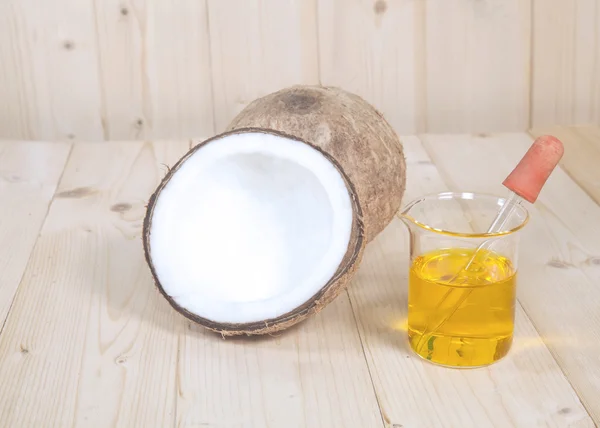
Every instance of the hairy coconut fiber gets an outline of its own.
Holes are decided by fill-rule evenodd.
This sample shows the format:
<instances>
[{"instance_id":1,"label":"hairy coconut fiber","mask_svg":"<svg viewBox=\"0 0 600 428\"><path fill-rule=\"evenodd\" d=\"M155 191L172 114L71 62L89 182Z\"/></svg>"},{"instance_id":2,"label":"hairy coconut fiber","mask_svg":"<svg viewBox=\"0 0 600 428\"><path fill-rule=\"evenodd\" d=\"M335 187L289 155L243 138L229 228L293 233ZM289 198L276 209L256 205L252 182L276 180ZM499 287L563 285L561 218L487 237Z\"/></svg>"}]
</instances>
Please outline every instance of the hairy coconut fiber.
<instances>
[{"instance_id":1,"label":"hairy coconut fiber","mask_svg":"<svg viewBox=\"0 0 600 428\"><path fill-rule=\"evenodd\" d=\"M366 244L387 226L399 208L405 189L405 162L402 146L395 133L379 112L359 97L337 88L294 86L266 96L251 103L233 120L226 131L195 146L173 166L150 198L144 223L143 239L146 258L158 289L174 308L189 319L224 336L271 334L285 329L320 311L345 289L358 267ZM270 235L276 235L275 245L268 244ZM232 194L236 203L227 205ZM239 231L239 239L230 229ZM258 235L250 234L256 227ZM187 235L200 237L189 240ZM261 186L252 185L257 179Z\"/></svg>"}]
</instances>

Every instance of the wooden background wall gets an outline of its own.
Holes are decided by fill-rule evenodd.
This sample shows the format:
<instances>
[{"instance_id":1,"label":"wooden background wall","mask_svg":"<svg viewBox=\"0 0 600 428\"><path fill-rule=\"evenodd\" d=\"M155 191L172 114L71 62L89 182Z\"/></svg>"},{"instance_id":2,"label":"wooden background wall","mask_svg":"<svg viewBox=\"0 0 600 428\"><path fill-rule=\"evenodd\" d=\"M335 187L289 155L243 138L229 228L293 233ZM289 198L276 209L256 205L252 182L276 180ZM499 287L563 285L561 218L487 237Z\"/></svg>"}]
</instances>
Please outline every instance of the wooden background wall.
<instances>
[{"instance_id":1,"label":"wooden background wall","mask_svg":"<svg viewBox=\"0 0 600 428\"><path fill-rule=\"evenodd\" d=\"M318 83L341 86L359 94L381 109L399 133L511 131L552 124L600 123L600 0L0 0L0 138L75 140L161 139L206 136L220 131L251 99L294 83Z\"/></svg>"}]
</instances>

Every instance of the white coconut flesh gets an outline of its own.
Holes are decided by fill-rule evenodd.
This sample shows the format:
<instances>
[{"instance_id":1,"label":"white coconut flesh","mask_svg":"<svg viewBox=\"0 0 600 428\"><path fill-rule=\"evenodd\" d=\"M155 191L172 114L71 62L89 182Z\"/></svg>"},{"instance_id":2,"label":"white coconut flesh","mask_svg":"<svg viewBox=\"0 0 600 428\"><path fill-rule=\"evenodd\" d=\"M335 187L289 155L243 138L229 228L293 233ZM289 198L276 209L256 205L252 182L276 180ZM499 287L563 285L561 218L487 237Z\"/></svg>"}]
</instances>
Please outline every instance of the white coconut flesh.
<instances>
[{"instance_id":1,"label":"white coconut flesh","mask_svg":"<svg viewBox=\"0 0 600 428\"><path fill-rule=\"evenodd\" d=\"M324 155L307 144L275 135L256 132L229 135L205 144L183 162L156 199L151 221L150 242L151 260L158 280L164 291L182 308L198 316L219 323L246 323L271 319L285 314L304 304L331 280L346 254L351 236L353 217L351 197L340 172Z\"/></svg>"}]
</instances>

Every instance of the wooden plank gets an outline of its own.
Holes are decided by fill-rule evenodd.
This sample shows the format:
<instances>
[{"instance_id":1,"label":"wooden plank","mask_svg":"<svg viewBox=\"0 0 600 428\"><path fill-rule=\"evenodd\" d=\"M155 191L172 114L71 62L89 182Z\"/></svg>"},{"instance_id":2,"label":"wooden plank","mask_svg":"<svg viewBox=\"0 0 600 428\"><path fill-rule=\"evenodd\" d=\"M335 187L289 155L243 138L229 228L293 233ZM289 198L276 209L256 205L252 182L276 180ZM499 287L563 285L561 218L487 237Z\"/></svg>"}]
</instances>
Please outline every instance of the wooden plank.
<instances>
[{"instance_id":1,"label":"wooden plank","mask_svg":"<svg viewBox=\"0 0 600 428\"><path fill-rule=\"evenodd\" d=\"M600 204L600 171L598 168L598 162L600 158L600 128L596 127L583 126L575 127L566 127L559 126L532 130L530 134L535 137L545 134L549 134L554 135L562 141L565 147L565 152L561 161L561 165L564 171L598 203Z\"/></svg>"},{"instance_id":2,"label":"wooden plank","mask_svg":"<svg viewBox=\"0 0 600 428\"><path fill-rule=\"evenodd\" d=\"M215 132L222 132L233 117L249 103L258 97L294 84L318 84L318 59L316 13L316 5L315 1L289 0L284 2L277 0L248 0L229 2L218 0L208 0L212 72L215 113Z\"/></svg>"},{"instance_id":3,"label":"wooden plank","mask_svg":"<svg viewBox=\"0 0 600 428\"><path fill-rule=\"evenodd\" d=\"M32 41L25 30L26 26L23 17L24 13L18 6L18 0L11 1L7 0L0 3L0 99L4 101L0 105L0 138L28 139L38 135L40 129L49 126L42 124L42 118L38 116L38 109L43 106L38 104L35 90L34 79L35 71L31 52L32 46Z\"/></svg>"},{"instance_id":4,"label":"wooden plank","mask_svg":"<svg viewBox=\"0 0 600 428\"><path fill-rule=\"evenodd\" d=\"M529 64L530 58L531 0L504 0L482 1L456 0L440 1L426 1L426 31L424 36L426 43L426 93L419 96L426 97L427 132L479 132L524 130L528 128L529 105Z\"/></svg>"},{"instance_id":5,"label":"wooden plank","mask_svg":"<svg viewBox=\"0 0 600 428\"><path fill-rule=\"evenodd\" d=\"M274 337L225 339L194 326L189 326L181 338L178 378L178 426L193 427L199 426L272 427L354 427L359 428L384 426L365 360L348 296L344 293L315 317Z\"/></svg>"},{"instance_id":6,"label":"wooden plank","mask_svg":"<svg viewBox=\"0 0 600 428\"><path fill-rule=\"evenodd\" d=\"M424 130L425 59L424 48L425 2L387 1L362 0L349 2L345 0L320 0L318 4L319 46L320 75L322 84L338 86L362 96L382 112L398 132L407 134Z\"/></svg>"},{"instance_id":7,"label":"wooden plank","mask_svg":"<svg viewBox=\"0 0 600 428\"><path fill-rule=\"evenodd\" d=\"M408 233L401 221L395 218L387 229L370 244L357 278L350 290L351 300L356 314L377 393L388 426L449 427L497 427L566 426L589 427L593 424L578 398L520 306L518 306L515 343L509 355L499 362L486 368L474 370L454 370L438 367L423 361L409 350L406 337L408 256ZM416 138L404 136L403 141L407 152L408 182L405 203L425 194L449 190L446 184ZM454 158L445 152L449 163Z\"/></svg>"},{"instance_id":8,"label":"wooden plank","mask_svg":"<svg viewBox=\"0 0 600 428\"><path fill-rule=\"evenodd\" d=\"M143 0L138 2L124 3L120 0L94 1L95 26L97 33L97 42L101 73L100 77L103 103L102 110L104 129L104 140L114 139L141 139L150 138L153 122L150 91L147 48L152 41L149 1Z\"/></svg>"},{"instance_id":9,"label":"wooden plank","mask_svg":"<svg viewBox=\"0 0 600 428\"><path fill-rule=\"evenodd\" d=\"M0 137L39 140L60 140L95 139L103 137L100 117L101 103L98 81L98 67L91 1L69 0L46 2L9 0L0 2L0 100Z\"/></svg>"},{"instance_id":10,"label":"wooden plank","mask_svg":"<svg viewBox=\"0 0 600 428\"><path fill-rule=\"evenodd\" d=\"M2 202L0 214L0 240L3 244L0 248L0 333L7 316L36 240L45 218L70 150L70 145L66 143L6 142L0 142L0 198Z\"/></svg>"},{"instance_id":11,"label":"wooden plank","mask_svg":"<svg viewBox=\"0 0 600 428\"><path fill-rule=\"evenodd\" d=\"M109 0L94 2L101 74L103 104L104 138L114 140L140 139L189 138L212 134L213 127L208 27L205 1L183 0L172 4L157 0L144 0L134 1Z\"/></svg>"},{"instance_id":12,"label":"wooden plank","mask_svg":"<svg viewBox=\"0 0 600 428\"><path fill-rule=\"evenodd\" d=\"M600 387L600 321L598 314L600 290L600 231L594 226L600 217L600 207L561 169L556 169L550 178L535 205L527 204L532 219L522 233L520 256L518 295L523 307L595 421L600 423L600 401L596 398ZM425 144L444 178L452 189L506 193L501 183L532 143L532 138L524 133L483 138L464 136L428 136L424 138Z\"/></svg>"},{"instance_id":13,"label":"wooden plank","mask_svg":"<svg viewBox=\"0 0 600 428\"><path fill-rule=\"evenodd\" d=\"M563 1L559 0L533 0L532 73L532 112L531 119L533 127L589 123L600 124L600 30L600 2L596 0Z\"/></svg>"},{"instance_id":14,"label":"wooden plank","mask_svg":"<svg viewBox=\"0 0 600 428\"><path fill-rule=\"evenodd\" d=\"M108 143L100 145L76 145L71 154L54 201L34 250L0 342L0 426L154 426L161 427L173 425L174 415L178 324L173 313L154 287L144 260L141 242L141 226L147 198L166 170L160 163L171 164L189 147L189 143L171 143L154 147L148 143Z\"/></svg>"},{"instance_id":15,"label":"wooden plank","mask_svg":"<svg viewBox=\"0 0 600 428\"><path fill-rule=\"evenodd\" d=\"M181 0L174 4L159 0L152 0L152 16L149 22L153 23L152 37L147 37L145 48L148 59L148 76L149 98L152 121L151 135L153 139L192 138L213 135L214 128L211 68L207 5L205 0Z\"/></svg>"}]
</instances>

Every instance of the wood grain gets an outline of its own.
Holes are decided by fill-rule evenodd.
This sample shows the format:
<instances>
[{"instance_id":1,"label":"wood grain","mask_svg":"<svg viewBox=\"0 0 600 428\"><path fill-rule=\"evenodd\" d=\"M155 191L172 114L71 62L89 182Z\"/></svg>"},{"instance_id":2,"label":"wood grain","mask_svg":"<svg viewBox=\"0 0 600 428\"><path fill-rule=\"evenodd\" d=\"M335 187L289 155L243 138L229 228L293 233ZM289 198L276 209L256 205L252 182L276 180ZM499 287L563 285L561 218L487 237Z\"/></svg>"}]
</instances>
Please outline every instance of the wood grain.
<instances>
[{"instance_id":1,"label":"wood grain","mask_svg":"<svg viewBox=\"0 0 600 428\"><path fill-rule=\"evenodd\" d=\"M102 93L102 107L100 112L103 126L103 139L107 140L119 138L124 139L142 139L146 137L146 128L153 125L150 110L151 104L147 70L148 65L145 50L149 33L148 22L148 3L144 0L137 2L128 2L124 3L119 0L97 0L93 2L94 10L96 37Z\"/></svg>"},{"instance_id":2,"label":"wood grain","mask_svg":"<svg viewBox=\"0 0 600 428\"><path fill-rule=\"evenodd\" d=\"M475 370L450 370L426 363L410 351L406 338L408 254L408 232L399 219L395 219L390 225L368 248L358 276L350 292L380 404L388 426L451 427L483 427L502 426L521 427L542 426L563 427L567 426L588 427L594 426L580 401L522 309L518 305L515 343L509 355L503 360L489 367ZM406 148L409 180L405 202L426 194L449 190L447 185L416 137L404 137L403 141Z\"/></svg>"},{"instance_id":3,"label":"wood grain","mask_svg":"<svg viewBox=\"0 0 600 428\"><path fill-rule=\"evenodd\" d=\"M154 139L191 138L213 135L214 131L213 95L207 5L205 0L181 0L174 3L157 0L152 0L152 17L151 21L153 30L144 47L147 54L148 68L147 77L151 104L150 111L152 119L151 130L146 132Z\"/></svg>"},{"instance_id":4,"label":"wood grain","mask_svg":"<svg viewBox=\"0 0 600 428\"><path fill-rule=\"evenodd\" d=\"M25 1L8 0L0 2L0 116L0 138L43 140L99 139L103 137L100 117L101 98L94 32L94 16L90 1L66 0L51 3L32 0Z\"/></svg>"},{"instance_id":5,"label":"wood grain","mask_svg":"<svg viewBox=\"0 0 600 428\"><path fill-rule=\"evenodd\" d=\"M527 205L532 218L522 233L518 291L519 301L597 424L600 420L600 402L596 399L600 388L600 319L598 315L598 303L600 299L600 271L595 260L600 260L600 230L594 226L600 216L600 207L561 169L555 169L535 204ZM533 139L525 134L491 136L487 138L464 136L429 136L424 138L427 149L451 189L481 191L506 194L506 190L500 184L530 146Z\"/></svg>"},{"instance_id":6,"label":"wood grain","mask_svg":"<svg viewBox=\"0 0 600 428\"><path fill-rule=\"evenodd\" d=\"M100 65L103 102L101 113L105 140L154 138L155 139L187 138L213 133L212 100L207 14L205 1L181 0L171 4L156 0L133 0L125 2L118 0L94 1L95 24Z\"/></svg>"},{"instance_id":7,"label":"wood grain","mask_svg":"<svg viewBox=\"0 0 600 428\"><path fill-rule=\"evenodd\" d=\"M3 244L0 248L0 333L5 321L39 233L70 151L70 144L64 143L53 144L30 142L0 142L0 199L2 208L0 212L0 240Z\"/></svg>"},{"instance_id":8,"label":"wood grain","mask_svg":"<svg viewBox=\"0 0 600 428\"><path fill-rule=\"evenodd\" d=\"M181 344L180 357L178 415L179 426L247 426L326 427L339 426L360 428L383 426L347 295L343 295L314 318L278 336L261 339L223 339L194 326L187 328Z\"/></svg>"},{"instance_id":9,"label":"wood grain","mask_svg":"<svg viewBox=\"0 0 600 428\"><path fill-rule=\"evenodd\" d=\"M235 7L229 2L218 0L207 0L209 13L211 56L215 118L215 132L222 132L226 126L245 106L256 98L285 87L296 84L318 84L318 58L316 8L314 1L292 0L284 2L276 0L247 0L235 2Z\"/></svg>"},{"instance_id":10,"label":"wood grain","mask_svg":"<svg viewBox=\"0 0 600 428\"><path fill-rule=\"evenodd\" d=\"M400 133L525 131L531 127L588 123L600 125L600 0L444 0L287 0L177 0L171 3L158 0L54 0L52 4L38 0L5 0L0 3L0 133L2 139L92 141L142 139L195 138L221 131L235 114L255 98L293 84L318 83L341 86L360 95L380 109Z\"/></svg>"},{"instance_id":11,"label":"wood grain","mask_svg":"<svg viewBox=\"0 0 600 428\"><path fill-rule=\"evenodd\" d=\"M557 0L533 0L532 73L531 100L532 104L531 121L532 127L590 123L600 124L600 0L590 0L565 1Z\"/></svg>"},{"instance_id":12,"label":"wood grain","mask_svg":"<svg viewBox=\"0 0 600 428\"><path fill-rule=\"evenodd\" d=\"M361 96L380 110L395 128L405 133L424 131L425 107L423 96L425 80L424 46L425 2L383 1L362 0L349 2L345 0L318 0L320 77L322 84L342 87Z\"/></svg>"},{"instance_id":13,"label":"wood grain","mask_svg":"<svg viewBox=\"0 0 600 428\"><path fill-rule=\"evenodd\" d=\"M222 338L190 324L181 337L178 378L178 426L187 427L207 426L248 427L379 427L383 424L347 294L342 294L317 316L275 337L258 338Z\"/></svg>"},{"instance_id":14,"label":"wood grain","mask_svg":"<svg viewBox=\"0 0 600 428\"><path fill-rule=\"evenodd\" d=\"M531 16L530 0L465 1L461 0L435 1L426 1L426 31L424 36L426 55L426 93L419 95L426 97L427 132L459 132L464 129L473 132L484 132L498 130L524 130L528 127L529 105L529 75Z\"/></svg>"},{"instance_id":15,"label":"wood grain","mask_svg":"<svg viewBox=\"0 0 600 428\"><path fill-rule=\"evenodd\" d=\"M0 59L0 99L6 100L0 104L0 137L18 139L39 138L49 133L53 126L46 115L39 115L40 105L44 100L39 100L36 91L42 89L35 87L34 80L35 71L34 66L35 59L32 53L32 41L28 31L31 28L23 23L23 12L18 1L7 1L0 2ZM19 50L13 47L19 45Z\"/></svg>"},{"instance_id":16,"label":"wood grain","mask_svg":"<svg viewBox=\"0 0 600 428\"><path fill-rule=\"evenodd\" d=\"M172 142L162 145L135 143L109 143L101 145L78 145L73 150L27 269L0 340L0 425L25 427L58 426L123 426L163 427L173 425L175 414L175 383L178 325L173 313L152 285L141 247L141 223L147 198L165 171L161 163L172 164L190 144ZM36 159L39 153L31 152L31 159Z\"/></svg>"}]
</instances>

